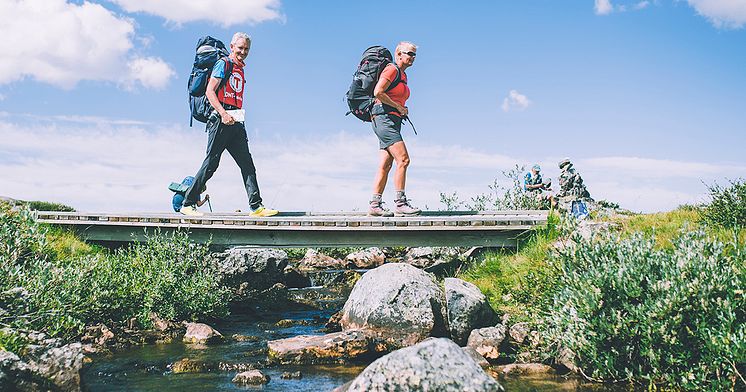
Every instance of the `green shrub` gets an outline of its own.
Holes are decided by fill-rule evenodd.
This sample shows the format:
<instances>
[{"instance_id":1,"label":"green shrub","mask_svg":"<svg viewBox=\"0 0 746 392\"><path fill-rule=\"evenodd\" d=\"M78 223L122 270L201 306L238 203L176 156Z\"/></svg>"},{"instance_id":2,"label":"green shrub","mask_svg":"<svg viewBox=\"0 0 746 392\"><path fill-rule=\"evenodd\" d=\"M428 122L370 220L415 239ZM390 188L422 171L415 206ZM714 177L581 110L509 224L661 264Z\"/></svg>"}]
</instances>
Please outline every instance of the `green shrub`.
<instances>
[{"instance_id":1,"label":"green shrub","mask_svg":"<svg viewBox=\"0 0 746 392\"><path fill-rule=\"evenodd\" d=\"M707 187L712 201L707 205L702 213L703 220L708 223L730 228L739 227L746 227L746 181L742 180L730 181L730 186L724 188L716 184Z\"/></svg>"},{"instance_id":2,"label":"green shrub","mask_svg":"<svg viewBox=\"0 0 746 392\"><path fill-rule=\"evenodd\" d=\"M150 326L149 313L154 312L163 318L174 320L219 317L227 314L228 290L220 284L216 266L208 259L208 246L189 243L187 234L178 232L172 235L155 235L142 244L135 244L115 252L75 252L59 258L48 255L62 255L51 249L47 240L47 230L36 223L27 207L16 210L5 208L0 211L0 293L13 288L23 288L27 294L20 298L0 299L0 307L10 313L0 315L0 326L43 331L55 336L70 338L77 336L86 325L101 322L125 322L135 316L145 328Z\"/></svg>"},{"instance_id":3,"label":"green shrub","mask_svg":"<svg viewBox=\"0 0 746 392\"><path fill-rule=\"evenodd\" d=\"M683 232L673 240L672 249L661 249L655 245L655 239L636 234L624 239L609 237L594 241L579 241L578 245L561 252L555 262L561 271L558 281L559 288L547 317L542 323L543 335L548 347L569 349L575 353L577 364L589 378L604 380L628 380L646 384L652 388L662 385L687 390L703 390L718 391L746 386L740 377L746 368L746 302L743 291L746 286L746 246L736 241L727 244L707 237L702 231Z\"/></svg>"},{"instance_id":4,"label":"green shrub","mask_svg":"<svg viewBox=\"0 0 746 392\"><path fill-rule=\"evenodd\" d=\"M43 201L23 201L23 203L28 206L31 210L42 211L67 212L72 212L76 211L74 208L60 203L49 202Z\"/></svg>"}]
</instances>

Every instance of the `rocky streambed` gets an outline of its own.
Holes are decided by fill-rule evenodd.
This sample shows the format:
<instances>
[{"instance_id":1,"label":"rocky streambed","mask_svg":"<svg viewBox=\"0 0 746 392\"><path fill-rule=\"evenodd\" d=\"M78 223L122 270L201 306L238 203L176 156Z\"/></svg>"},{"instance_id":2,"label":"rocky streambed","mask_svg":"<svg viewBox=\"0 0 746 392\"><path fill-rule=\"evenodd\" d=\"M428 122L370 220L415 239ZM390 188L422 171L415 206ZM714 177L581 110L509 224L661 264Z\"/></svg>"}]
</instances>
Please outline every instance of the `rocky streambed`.
<instances>
[{"instance_id":1,"label":"rocky streambed","mask_svg":"<svg viewBox=\"0 0 746 392\"><path fill-rule=\"evenodd\" d=\"M511 325L492 310L481 292L473 285L455 278L439 280L430 272L442 273L456 267L465 260L464 254L455 250L417 249L392 260L384 251L374 248L336 259L311 250L299 261L289 265L285 251L237 247L215 257L225 281L234 290L235 298L232 314L228 319L209 323L174 323L154 318L155 331L127 331L126 326L117 326L114 333L105 326L93 326L82 342L87 355L79 375L80 389L93 391L142 390L234 390L257 389L269 391L362 391L397 385L400 390L460 391L495 391L504 388L511 391L598 390L613 391L613 387L585 384L573 377L565 378L554 368L540 364L506 364L504 352L531 342L531 332L519 324ZM61 390L77 390L77 386L72 382Z\"/></svg>"}]
</instances>

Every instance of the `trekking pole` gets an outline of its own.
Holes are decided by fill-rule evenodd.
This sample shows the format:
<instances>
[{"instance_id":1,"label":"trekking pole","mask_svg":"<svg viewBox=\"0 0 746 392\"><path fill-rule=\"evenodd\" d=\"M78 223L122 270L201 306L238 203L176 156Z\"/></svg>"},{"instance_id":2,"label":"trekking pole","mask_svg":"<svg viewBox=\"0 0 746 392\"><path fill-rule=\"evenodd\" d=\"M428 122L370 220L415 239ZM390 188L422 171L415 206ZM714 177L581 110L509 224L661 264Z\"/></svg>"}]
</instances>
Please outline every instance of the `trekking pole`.
<instances>
[{"instance_id":1,"label":"trekking pole","mask_svg":"<svg viewBox=\"0 0 746 392\"><path fill-rule=\"evenodd\" d=\"M415 134L416 136L417 134L416 129L414 125L409 117L410 116L406 116L402 119L408 121L412 127Z\"/></svg>"},{"instance_id":2,"label":"trekking pole","mask_svg":"<svg viewBox=\"0 0 746 392\"><path fill-rule=\"evenodd\" d=\"M210 199L209 198L207 199L208 205L210 212L213 212L213 208L212 210Z\"/></svg>"}]
</instances>

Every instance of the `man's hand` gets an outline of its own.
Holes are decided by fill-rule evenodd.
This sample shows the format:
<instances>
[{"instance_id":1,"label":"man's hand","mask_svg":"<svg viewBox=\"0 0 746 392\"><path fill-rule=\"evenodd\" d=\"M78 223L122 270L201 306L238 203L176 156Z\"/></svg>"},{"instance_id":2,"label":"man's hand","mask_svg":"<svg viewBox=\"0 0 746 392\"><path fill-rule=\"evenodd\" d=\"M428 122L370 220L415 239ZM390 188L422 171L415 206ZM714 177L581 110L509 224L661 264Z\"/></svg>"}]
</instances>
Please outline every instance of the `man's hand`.
<instances>
[{"instance_id":1,"label":"man's hand","mask_svg":"<svg viewBox=\"0 0 746 392\"><path fill-rule=\"evenodd\" d=\"M221 122L226 125L231 125L235 123L235 119L229 114L227 112L223 111L224 112L220 114L221 116Z\"/></svg>"},{"instance_id":2,"label":"man's hand","mask_svg":"<svg viewBox=\"0 0 746 392\"><path fill-rule=\"evenodd\" d=\"M210 200L210 198L209 194L205 194L204 200Z\"/></svg>"}]
</instances>

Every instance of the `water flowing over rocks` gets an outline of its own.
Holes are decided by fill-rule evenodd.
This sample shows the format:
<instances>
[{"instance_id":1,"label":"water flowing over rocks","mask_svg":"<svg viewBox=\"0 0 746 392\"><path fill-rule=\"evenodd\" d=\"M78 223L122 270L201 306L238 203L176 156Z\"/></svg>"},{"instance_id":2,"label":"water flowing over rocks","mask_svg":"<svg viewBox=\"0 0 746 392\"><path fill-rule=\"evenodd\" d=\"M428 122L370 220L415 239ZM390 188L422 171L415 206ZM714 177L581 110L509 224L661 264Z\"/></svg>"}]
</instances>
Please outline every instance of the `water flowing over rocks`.
<instances>
[{"instance_id":1,"label":"water flowing over rocks","mask_svg":"<svg viewBox=\"0 0 746 392\"><path fill-rule=\"evenodd\" d=\"M356 330L363 330L386 341L394 347L402 347L414 344L430 336L447 336L447 331L443 292L432 275L410 265L401 263L391 263L366 272L354 287L342 311L342 317L340 321L343 331Z\"/></svg>"},{"instance_id":2,"label":"water flowing over rocks","mask_svg":"<svg viewBox=\"0 0 746 392\"><path fill-rule=\"evenodd\" d=\"M346 268L348 263L346 261L337 259L310 248L306 252L305 256L303 258L298 264L298 268L303 270L324 269L342 269Z\"/></svg>"},{"instance_id":3,"label":"water flowing over rocks","mask_svg":"<svg viewBox=\"0 0 746 392\"><path fill-rule=\"evenodd\" d=\"M452 339L459 345L465 345L471 331L480 328L495 325L499 320L497 315L489 304L485 295L475 285L457 278L446 278L444 282L448 319L448 323Z\"/></svg>"},{"instance_id":4,"label":"water flowing over rocks","mask_svg":"<svg viewBox=\"0 0 746 392\"><path fill-rule=\"evenodd\" d=\"M338 392L387 391L474 392L500 391L502 389L498 382L487 374L475 361L456 344L449 339L439 338L431 338L412 346L395 351L373 362L359 375L351 382L334 390Z\"/></svg>"},{"instance_id":5,"label":"water flowing over rocks","mask_svg":"<svg viewBox=\"0 0 746 392\"><path fill-rule=\"evenodd\" d=\"M201 323L186 323L186 332L182 340L186 343L190 343L203 344L219 342L223 340L223 335L208 325Z\"/></svg>"},{"instance_id":6,"label":"water flowing over rocks","mask_svg":"<svg viewBox=\"0 0 746 392\"><path fill-rule=\"evenodd\" d=\"M502 325L498 325L497 327L489 327L473 330L469 336L467 346L473 348L484 357L489 360L494 360L498 358L500 354L499 348L503 342L506 336L506 327Z\"/></svg>"},{"instance_id":7,"label":"water flowing over rocks","mask_svg":"<svg viewBox=\"0 0 746 392\"><path fill-rule=\"evenodd\" d=\"M387 348L377 338L361 331L346 331L322 335L304 335L283 339L270 341L267 343L268 349L268 357L270 361L282 364L310 364L343 363L351 360L376 357Z\"/></svg>"}]
</instances>

